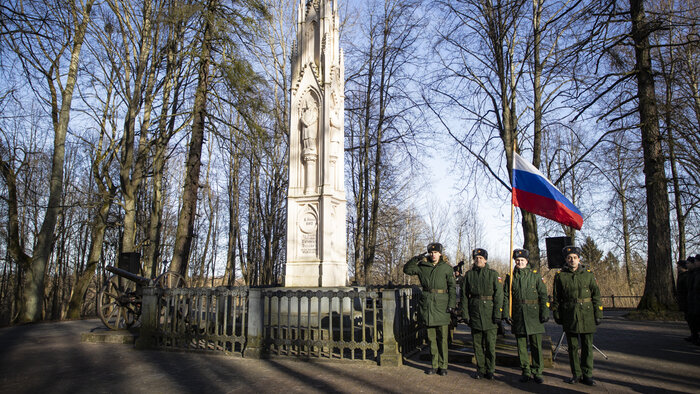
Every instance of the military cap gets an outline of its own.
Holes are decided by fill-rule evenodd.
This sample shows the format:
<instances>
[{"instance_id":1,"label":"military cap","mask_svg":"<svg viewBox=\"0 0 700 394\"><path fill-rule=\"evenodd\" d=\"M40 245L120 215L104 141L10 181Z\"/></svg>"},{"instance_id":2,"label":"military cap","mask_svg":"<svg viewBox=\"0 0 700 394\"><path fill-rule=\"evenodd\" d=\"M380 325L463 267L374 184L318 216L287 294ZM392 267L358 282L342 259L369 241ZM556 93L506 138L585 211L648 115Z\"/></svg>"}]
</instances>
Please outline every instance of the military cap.
<instances>
[{"instance_id":1,"label":"military cap","mask_svg":"<svg viewBox=\"0 0 700 394\"><path fill-rule=\"evenodd\" d=\"M686 263L689 263L693 264L696 260L696 258L694 256L690 255L686 257Z\"/></svg>"},{"instance_id":2,"label":"military cap","mask_svg":"<svg viewBox=\"0 0 700 394\"><path fill-rule=\"evenodd\" d=\"M581 255L581 249L578 247L571 245L567 246L562 249L562 255L565 257L569 255L570 254L575 254L580 257Z\"/></svg>"},{"instance_id":3,"label":"military cap","mask_svg":"<svg viewBox=\"0 0 700 394\"><path fill-rule=\"evenodd\" d=\"M513 252L513 259L520 258L524 258L527 260L529 260L529 251L526 249L515 249Z\"/></svg>"},{"instance_id":4,"label":"military cap","mask_svg":"<svg viewBox=\"0 0 700 394\"><path fill-rule=\"evenodd\" d=\"M443 249L442 245L440 243L434 242L436 243L430 243L427 247L428 254L429 253L435 251L442 253L442 249Z\"/></svg>"},{"instance_id":5,"label":"military cap","mask_svg":"<svg viewBox=\"0 0 700 394\"><path fill-rule=\"evenodd\" d=\"M682 268L687 268L687 261L685 260L680 260L676 263L677 265L678 266Z\"/></svg>"},{"instance_id":6,"label":"military cap","mask_svg":"<svg viewBox=\"0 0 700 394\"><path fill-rule=\"evenodd\" d=\"M485 260L488 260L488 253L485 249L479 248L472 250L472 257L475 258L478 256L482 256Z\"/></svg>"}]
</instances>

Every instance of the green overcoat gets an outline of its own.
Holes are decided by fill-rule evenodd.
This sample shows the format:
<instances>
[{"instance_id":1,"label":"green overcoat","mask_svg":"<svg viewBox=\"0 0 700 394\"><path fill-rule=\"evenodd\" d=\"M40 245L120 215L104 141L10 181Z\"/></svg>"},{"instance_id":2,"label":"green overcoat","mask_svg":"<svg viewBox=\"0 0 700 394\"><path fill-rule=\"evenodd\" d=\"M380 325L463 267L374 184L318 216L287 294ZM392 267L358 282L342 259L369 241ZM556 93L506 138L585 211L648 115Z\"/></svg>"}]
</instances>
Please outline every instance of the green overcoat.
<instances>
[{"instance_id":1,"label":"green overcoat","mask_svg":"<svg viewBox=\"0 0 700 394\"><path fill-rule=\"evenodd\" d=\"M683 312L687 315L688 309L688 287L689 271L678 272L676 287L676 291L679 310Z\"/></svg>"},{"instance_id":2,"label":"green overcoat","mask_svg":"<svg viewBox=\"0 0 700 394\"><path fill-rule=\"evenodd\" d=\"M596 329L595 320L603 318L603 308L601 302L599 289L593 273L581 264L575 272L566 267L555 274L553 290L552 310L554 318L563 328L564 332L575 333L594 333Z\"/></svg>"},{"instance_id":3,"label":"green overcoat","mask_svg":"<svg viewBox=\"0 0 700 394\"><path fill-rule=\"evenodd\" d=\"M497 272L490 268L487 263L483 268L474 267L465 273L461 290L462 318L469 321L471 329L480 330L486 330L495 329L498 327L492 320L502 318L503 292L502 282Z\"/></svg>"},{"instance_id":4,"label":"green overcoat","mask_svg":"<svg viewBox=\"0 0 700 394\"><path fill-rule=\"evenodd\" d=\"M429 262L423 254L414 257L405 264L403 268L403 272L408 275L417 275L419 279L422 289L422 293L419 303L419 318L421 322L427 326L441 326L450 324L450 315L447 308L454 308L456 303L455 281L452 267L441 256L436 265Z\"/></svg>"},{"instance_id":5,"label":"green overcoat","mask_svg":"<svg viewBox=\"0 0 700 394\"><path fill-rule=\"evenodd\" d=\"M688 316L692 319L700 319L700 271L699 267L687 272L689 272L688 279L687 302L686 307Z\"/></svg>"},{"instance_id":6,"label":"green overcoat","mask_svg":"<svg viewBox=\"0 0 700 394\"><path fill-rule=\"evenodd\" d=\"M536 270L531 270L528 266L522 269L514 269L513 277L514 277L511 291L513 295L512 316L509 316L509 301L510 297L509 290L510 275L507 275L504 284L504 294L503 317L512 319L512 332L516 335L521 336L544 333L545 331L543 322L549 317L549 310L547 296L547 289L541 277Z\"/></svg>"}]
</instances>

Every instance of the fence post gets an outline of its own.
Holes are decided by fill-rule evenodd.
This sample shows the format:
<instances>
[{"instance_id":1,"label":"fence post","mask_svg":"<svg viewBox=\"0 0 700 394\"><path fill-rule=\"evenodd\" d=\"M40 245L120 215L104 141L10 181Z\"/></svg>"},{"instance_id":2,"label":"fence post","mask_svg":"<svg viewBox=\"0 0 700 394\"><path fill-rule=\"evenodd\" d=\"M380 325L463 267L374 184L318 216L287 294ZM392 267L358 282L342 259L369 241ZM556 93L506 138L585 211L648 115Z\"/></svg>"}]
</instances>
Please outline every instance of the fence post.
<instances>
[{"instance_id":1,"label":"fence post","mask_svg":"<svg viewBox=\"0 0 700 394\"><path fill-rule=\"evenodd\" d=\"M263 349L264 341L264 308L262 296L262 289L258 288L249 288L247 300L248 304L248 321L245 347L243 353L243 357L248 358L253 358L257 359L265 357Z\"/></svg>"},{"instance_id":2,"label":"fence post","mask_svg":"<svg viewBox=\"0 0 700 394\"><path fill-rule=\"evenodd\" d=\"M398 344L395 335L395 329L398 325L396 310L397 310L397 302L396 300L397 290L383 289L382 294L383 340L383 350L379 357L379 364L382 366L398 366L402 365L402 356L399 351Z\"/></svg>"},{"instance_id":3,"label":"fence post","mask_svg":"<svg viewBox=\"0 0 700 394\"><path fill-rule=\"evenodd\" d=\"M612 300L612 309L615 309L615 296L614 294L611 296Z\"/></svg>"},{"instance_id":4,"label":"fence post","mask_svg":"<svg viewBox=\"0 0 700 394\"><path fill-rule=\"evenodd\" d=\"M141 311L141 324L139 337L135 340L135 347L138 349L153 349L157 347L156 332L157 334L158 306L158 301L159 295L155 287L144 287L143 289Z\"/></svg>"}]
</instances>

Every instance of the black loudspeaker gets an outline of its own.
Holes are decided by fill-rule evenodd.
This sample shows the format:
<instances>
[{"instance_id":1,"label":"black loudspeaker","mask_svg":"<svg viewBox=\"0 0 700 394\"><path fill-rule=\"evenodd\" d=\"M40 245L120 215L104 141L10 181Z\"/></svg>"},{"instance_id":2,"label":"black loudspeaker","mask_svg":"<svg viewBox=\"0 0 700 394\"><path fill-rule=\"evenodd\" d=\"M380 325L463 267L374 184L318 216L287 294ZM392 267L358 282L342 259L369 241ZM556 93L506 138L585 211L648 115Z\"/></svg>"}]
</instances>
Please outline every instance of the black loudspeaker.
<instances>
[{"instance_id":1,"label":"black loudspeaker","mask_svg":"<svg viewBox=\"0 0 700 394\"><path fill-rule=\"evenodd\" d=\"M140 252L124 252L120 253L118 263L118 268L122 269L137 275L140 275Z\"/></svg>"},{"instance_id":2,"label":"black loudspeaker","mask_svg":"<svg viewBox=\"0 0 700 394\"><path fill-rule=\"evenodd\" d=\"M565 257L562 253L563 248L571 244L571 237L551 237L546 239L547 262L549 269L556 269L564 267L565 260L564 262Z\"/></svg>"}]
</instances>

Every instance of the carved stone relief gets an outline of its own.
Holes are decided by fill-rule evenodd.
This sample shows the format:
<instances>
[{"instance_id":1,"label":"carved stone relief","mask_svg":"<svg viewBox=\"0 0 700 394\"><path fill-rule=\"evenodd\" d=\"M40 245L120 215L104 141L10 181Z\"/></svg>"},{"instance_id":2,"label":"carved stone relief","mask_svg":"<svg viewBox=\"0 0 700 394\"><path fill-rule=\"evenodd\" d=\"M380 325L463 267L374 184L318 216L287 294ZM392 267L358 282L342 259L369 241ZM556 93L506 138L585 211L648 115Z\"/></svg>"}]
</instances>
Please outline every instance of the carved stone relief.
<instances>
[{"instance_id":1,"label":"carved stone relief","mask_svg":"<svg viewBox=\"0 0 700 394\"><path fill-rule=\"evenodd\" d=\"M303 155L305 155L316 152L318 129L318 107L314 98L309 93L304 101L301 111L303 112L300 117L302 126L302 141Z\"/></svg>"}]
</instances>

